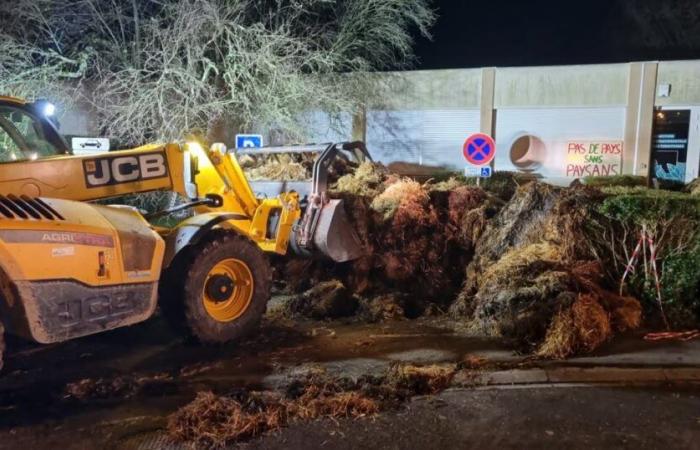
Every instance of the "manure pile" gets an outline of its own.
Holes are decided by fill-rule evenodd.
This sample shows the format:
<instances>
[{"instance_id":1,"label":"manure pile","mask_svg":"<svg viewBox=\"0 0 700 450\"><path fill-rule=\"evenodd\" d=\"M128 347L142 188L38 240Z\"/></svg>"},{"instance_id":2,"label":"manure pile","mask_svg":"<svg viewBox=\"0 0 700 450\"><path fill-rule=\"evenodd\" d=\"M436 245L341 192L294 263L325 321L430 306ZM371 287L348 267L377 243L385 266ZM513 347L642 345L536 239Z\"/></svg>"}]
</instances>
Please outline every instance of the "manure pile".
<instances>
[{"instance_id":1,"label":"manure pile","mask_svg":"<svg viewBox=\"0 0 700 450\"><path fill-rule=\"evenodd\" d=\"M382 166L366 163L353 173L340 177L333 186L332 197L344 199L346 211L365 247L366 256L347 264L331 264L322 261L293 260L281 267L278 279L291 280L287 288L298 295L288 304L287 313L320 319L354 317L368 322L449 311L476 334L506 338L518 350L547 357L563 358L578 353L590 352L609 340L614 333L637 328L641 322L642 308L636 299L616 295L604 275L594 249L597 237L588 227L604 194L592 187L557 188L541 183L530 181L518 187L513 178L498 181L500 192L491 192L455 179L439 183L420 183L388 173Z\"/></svg>"},{"instance_id":2,"label":"manure pile","mask_svg":"<svg viewBox=\"0 0 700 450\"><path fill-rule=\"evenodd\" d=\"M348 264L330 265L325 261L294 260L286 264L279 279L290 280L289 288L297 292L302 292L324 281L337 280L354 295L375 297L380 294L394 294L409 293L427 300L431 303L445 308L452 302L461 285L467 263L471 260L476 243L486 227L488 220L497 213L503 202L480 188L453 181L435 184L421 184L413 180L392 175L379 165L364 162L354 173L341 177L331 188L331 197L343 199L346 211L365 248L365 256ZM318 297L310 292L309 298Z\"/></svg>"}]
</instances>

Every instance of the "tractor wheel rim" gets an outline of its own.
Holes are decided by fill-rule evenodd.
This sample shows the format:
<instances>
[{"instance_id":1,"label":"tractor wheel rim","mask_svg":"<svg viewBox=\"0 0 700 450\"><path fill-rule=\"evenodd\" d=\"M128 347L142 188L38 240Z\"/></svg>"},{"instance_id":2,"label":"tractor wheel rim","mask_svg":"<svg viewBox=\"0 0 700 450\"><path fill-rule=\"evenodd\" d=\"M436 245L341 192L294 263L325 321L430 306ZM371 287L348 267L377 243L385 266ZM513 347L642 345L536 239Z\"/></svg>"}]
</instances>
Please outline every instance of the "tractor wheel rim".
<instances>
[{"instance_id":1,"label":"tractor wheel rim","mask_svg":"<svg viewBox=\"0 0 700 450\"><path fill-rule=\"evenodd\" d=\"M249 307L252 299L254 288L254 281L252 273L247 264L240 260L231 258L219 262L212 267L206 277L202 291L204 308L211 318L219 322L230 322L240 317Z\"/></svg>"}]
</instances>

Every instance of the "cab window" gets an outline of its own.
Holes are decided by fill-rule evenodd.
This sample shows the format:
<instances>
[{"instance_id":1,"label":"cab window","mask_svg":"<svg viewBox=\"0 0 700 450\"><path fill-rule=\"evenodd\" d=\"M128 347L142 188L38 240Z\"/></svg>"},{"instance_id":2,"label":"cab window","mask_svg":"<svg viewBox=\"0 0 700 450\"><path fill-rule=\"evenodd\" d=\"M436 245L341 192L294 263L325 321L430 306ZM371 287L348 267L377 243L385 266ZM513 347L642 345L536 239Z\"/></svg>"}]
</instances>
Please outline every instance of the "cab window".
<instances>
[{"instance_id":1,"label":"cab window","mask_svg":"<svg viewBox=\"0 0 700 450\"><path fill-rule=\"evenodd\" d=\"M4 105L0 107L0 163L40 159L67 153L56 142L57 137L50 134L57 134L45 120L43 121L30 112L22 108Z\"/></svg>"}]
</instances>

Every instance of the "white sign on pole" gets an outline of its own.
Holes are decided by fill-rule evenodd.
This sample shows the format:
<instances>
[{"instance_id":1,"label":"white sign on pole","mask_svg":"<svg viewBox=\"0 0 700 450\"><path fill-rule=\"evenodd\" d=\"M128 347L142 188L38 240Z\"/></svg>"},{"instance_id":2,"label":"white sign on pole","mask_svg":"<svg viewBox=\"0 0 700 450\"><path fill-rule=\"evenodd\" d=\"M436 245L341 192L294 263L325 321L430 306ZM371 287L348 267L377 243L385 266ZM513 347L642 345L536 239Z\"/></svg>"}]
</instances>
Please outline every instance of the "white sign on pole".
<instances>
[{"instance_id":1,"label":"white sign on pole","mask_svg":"<svg viewBox=\"0 0 700 450\"><path fill-rule=\"evenodd\" d=\"M106 138L80 137L73 137L71 140L71 146L74 154L79 155L101 153L108 152L110 149L110 140Z\"/></svg>"},{"instance_id":2,"label":"white sign on pole","mask_svg":"<svg viewBox=\"0 0 700 450\"><path fill-rule=\"evenodd\" d=\"M492 168L489 166L482 167L474 166L465 166L464 176L469 178L473 177L484 178L490 178L492 175Z\"/></svg>"}]
</instances>

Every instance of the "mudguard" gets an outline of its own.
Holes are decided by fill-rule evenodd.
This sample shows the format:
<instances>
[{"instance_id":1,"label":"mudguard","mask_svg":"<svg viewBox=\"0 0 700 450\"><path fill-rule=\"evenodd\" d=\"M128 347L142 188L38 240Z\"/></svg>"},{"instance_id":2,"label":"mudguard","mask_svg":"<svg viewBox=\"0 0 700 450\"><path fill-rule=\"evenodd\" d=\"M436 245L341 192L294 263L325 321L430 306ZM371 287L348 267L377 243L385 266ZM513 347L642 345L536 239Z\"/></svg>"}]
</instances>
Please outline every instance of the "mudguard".
<instances>
[{"instance_id":1,"label":"mudguard","mask_svg":"<svg viewBox=\"0 0 700 450\"><path fill-rule=\"evenodd\" d=\"M235 221L249 220L246 216L232 213L207 213L196 215L180 223L175 229L165 236L165 252L163 264L163 270L169 268L176 256L185 248L191 245L196 245L213 228L225 222L233 222L235 227Z\"/></svg>"}]
</instances>

